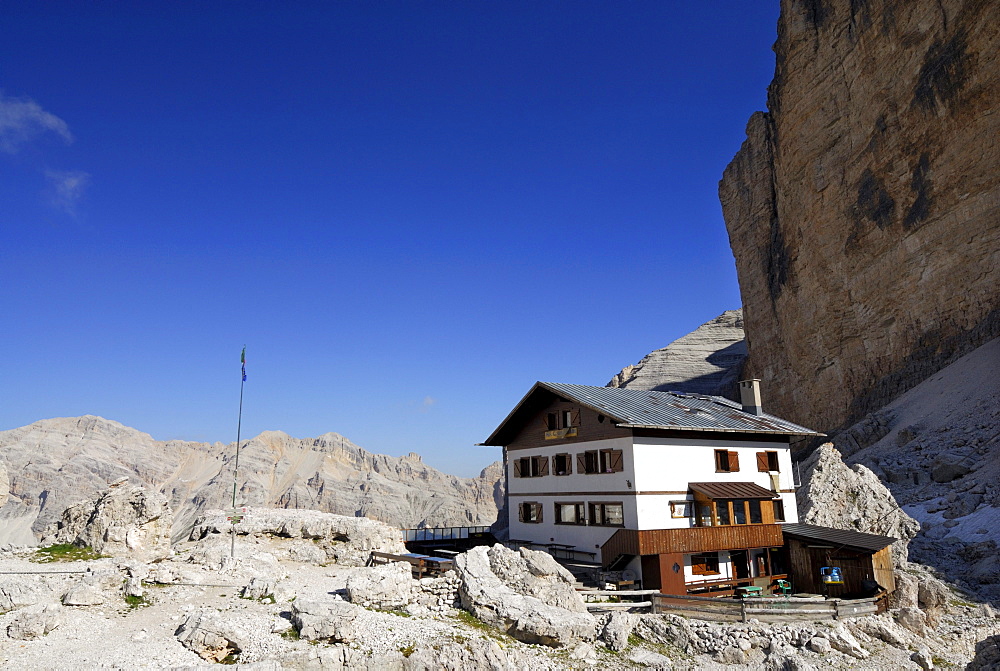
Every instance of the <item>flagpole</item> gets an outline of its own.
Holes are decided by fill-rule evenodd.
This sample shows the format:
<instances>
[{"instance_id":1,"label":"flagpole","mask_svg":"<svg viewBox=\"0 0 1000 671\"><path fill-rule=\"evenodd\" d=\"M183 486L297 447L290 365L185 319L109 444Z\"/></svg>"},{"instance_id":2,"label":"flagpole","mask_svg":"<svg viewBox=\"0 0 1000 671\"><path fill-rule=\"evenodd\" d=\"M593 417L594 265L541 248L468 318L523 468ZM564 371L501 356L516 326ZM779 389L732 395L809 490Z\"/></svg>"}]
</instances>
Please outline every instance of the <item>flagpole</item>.
<instances>
[{"instance_id":1,"label":"flagpole","mask_svg":"<svg viewBox=\"0 0 1000 671\"><path fill-rule=\"evenodd\" d=\"M237 489L238 483L238 473L239 457L241 437L241 427L242 405L244 385L246 380L245 365L245 352L246 348L244 345L241 355L241 378L240 393L237 436L232 498L232 505L235 515ZM234 558L235 548L235 522L232 526L231 547L231 558Z\"/></svg>"}]
</instances>

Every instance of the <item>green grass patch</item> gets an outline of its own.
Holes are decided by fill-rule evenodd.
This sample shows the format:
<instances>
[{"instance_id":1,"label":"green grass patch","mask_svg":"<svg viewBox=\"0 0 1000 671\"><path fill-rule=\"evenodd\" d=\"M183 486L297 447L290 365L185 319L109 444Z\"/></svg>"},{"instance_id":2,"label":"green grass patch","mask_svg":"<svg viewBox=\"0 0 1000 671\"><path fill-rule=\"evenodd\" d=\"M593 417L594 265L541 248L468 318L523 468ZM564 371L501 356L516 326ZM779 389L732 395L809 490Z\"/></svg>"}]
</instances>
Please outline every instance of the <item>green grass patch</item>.
<instances>
[{"instance_id":1,"label":"green grass patch","mask_svg":"<svg viewBox=\"0 0 1000 671\"><path fill-rule=\"evenodd\" d=\"M50 546L36 549L35 556L29 559L38 563L81 561L100 559L107 557L96 552L89 546L81 547L71 544L58 544Z\"/></svg>"},{"instance_id":2,"label":"green grass patch","mask_svg":"<svg viewBox=\"0 0 1000 671\"><path fill-rule=\"evenodd\" d=\"M478 619L471 613L461 609L456 616L456 618L465 624L476 629L488 632L494 632L494 628Z\"/></svg>"},{"instance_id":3,"label":"green grass patch","mask_svg":"<svg viewBox=\"0 0 1000 671\"><path fill-rule=\"evenodd\" d=\"M407 646L399 648L399 651L403 654L404 658L408 658L416 651L416 647L412 644L407 645Z\"/></svg>"},{"instance_id":4,"label":"green grass patch","mask_svg":"<svg viewBox=\"0 0 1000 671\"><path fill-rule=\"evenodd\" d=\"M297 641L301 639L299 631L293 626L286 630L280 633L280 635L283 639L293 641Z\"/></svg>"},{"instance_id":5,"label":"green grass patch","mask_svg":"<svg viewBox=\"0 0 1000 671\"><path fill-rule=\"evenodd\" d=\"M401 617L411 617L411 614L405 611L399 610L384 610L383 612Z\"/></svg>"},{"instance_id":6,"label":"green grass patch","mask_svg":"<svg viewBox=\"0 0 1000 671\"><path fill-rule=\"evenodd\" d=\"M125 601L131 610L151 605L151 602L147 600L144 596L125 595Z\"/></svg>"}]
</instances>

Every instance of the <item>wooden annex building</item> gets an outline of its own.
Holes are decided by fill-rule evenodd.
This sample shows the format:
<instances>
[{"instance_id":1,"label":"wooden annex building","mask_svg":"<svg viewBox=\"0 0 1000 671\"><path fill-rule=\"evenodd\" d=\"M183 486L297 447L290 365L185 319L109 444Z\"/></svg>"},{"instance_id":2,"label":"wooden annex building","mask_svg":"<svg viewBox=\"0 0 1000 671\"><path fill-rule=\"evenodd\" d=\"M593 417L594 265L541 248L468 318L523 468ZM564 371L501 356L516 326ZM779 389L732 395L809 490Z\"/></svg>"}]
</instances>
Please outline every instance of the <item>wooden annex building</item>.
<instances>
[{"instance_id":1,"label":"wooden annex building","mask_svg":"<svg viewBox=\"0 0 1000 671\"><path fill-rule=\"evenodd\" d=\"M797 591L822 594L832 597L850 597L858 595L872 595L878 591L892 592L895 588L893 568L890 546L897 539L884 536L798 523L782 524L782 532L788 554L792 579ZM840 569L843 580L843 584L828 584L823 582L820 575L820 568L834 566Z\"/></svg>"}]
</instances>

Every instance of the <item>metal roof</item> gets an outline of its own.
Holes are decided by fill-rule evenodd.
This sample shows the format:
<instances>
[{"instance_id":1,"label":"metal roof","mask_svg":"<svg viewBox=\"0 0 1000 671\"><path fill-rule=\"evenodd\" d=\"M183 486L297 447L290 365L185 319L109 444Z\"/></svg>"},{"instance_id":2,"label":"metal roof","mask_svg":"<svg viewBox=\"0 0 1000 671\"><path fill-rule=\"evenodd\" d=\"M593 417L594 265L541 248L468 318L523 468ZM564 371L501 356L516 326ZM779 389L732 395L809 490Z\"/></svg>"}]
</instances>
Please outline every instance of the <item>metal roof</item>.
<instances>
[{"instance_id":1,"label":"metal roof","mask_svg":"<svg viewBox=\"0 0 1000 671\"><path fill-rule=\"evenodd\" d=\"M515 418L532 408L540 390L576 402L610 418L622 428L661 429L780 435L822 436L823 434L768 414L755 415L743 411L740 404L722 397L677 392L537 382L482 445L504 445L511 435L509 426Z\"/></svg>"},{"instance_id":2,"label":"metal roof","mask_svg":"<svg viewBox=\"0 0 1000 671\"><path fill-rule=\"evenodd\" d=\"M567 398L571 398L614 418L625 428L651 428L701 430L796 435L823 435L769 414L754 415L743 411L740 404L722 397L666 391L653 391L624 388L602 387L539 382L539 385Z\"/></svg>"},{"instance_id":3,"label":"metal roof","mask_svg":"<svg viewBox=\"0 0 1000 671\"><path fill-rule=\"evenodd\" d=\"M748 482L691 482L688 487L693 491L702 493L712 499L771 499L776 498L778 494L754 483Z\"/></svg>"},{"instance_id":4,"label":"metal roof","mask_svg":"<svg viewBox=\"0 0 1000 671\"><path fill-rule=\"evenodd\" d=\"M799 523L786 523L781 525L783 535L801 540L819 542L840 547L854 548L872 551L878 551L890 545L898 539L890 537L879 535Z\"/></svg>"}]
</instances>

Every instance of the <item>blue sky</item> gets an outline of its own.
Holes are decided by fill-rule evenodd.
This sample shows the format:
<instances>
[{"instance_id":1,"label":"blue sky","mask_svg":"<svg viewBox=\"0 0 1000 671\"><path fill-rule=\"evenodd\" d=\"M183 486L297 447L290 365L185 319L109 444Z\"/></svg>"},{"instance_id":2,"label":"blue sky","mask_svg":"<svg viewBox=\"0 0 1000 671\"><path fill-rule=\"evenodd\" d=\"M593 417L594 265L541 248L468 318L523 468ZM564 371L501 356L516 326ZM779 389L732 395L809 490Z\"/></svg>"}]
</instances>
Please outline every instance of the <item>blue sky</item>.
<instances>
[{"instance_id":1,"label":"blue sky","mask_svg":"<svg viewBox=\"0 0 1000 671\"><path fill-rule=\"evenodd\" d=\"M273 428L303 438L335 430L370 451L394 455L416 451L433 467L467 477L499 457L498 449L476 448L536 380L603 385L622 368L741 302L717 194L720 173L741 144L748 115L762 107L773 71L777 2L387 2L14 3L0 8L0 332L0 430L55 416L102 415L168 440L235 441L241 347L248 349L242 437Z\"/></svg>"}]
</instances>

